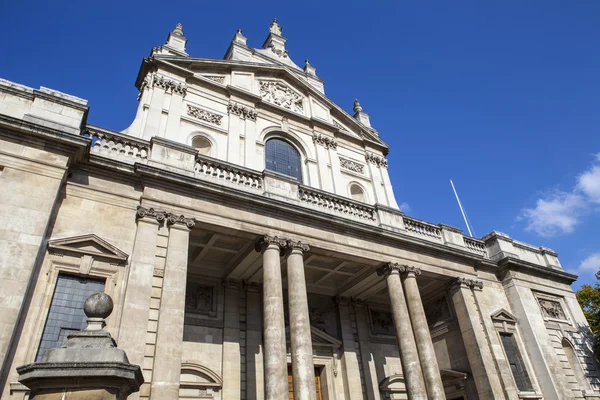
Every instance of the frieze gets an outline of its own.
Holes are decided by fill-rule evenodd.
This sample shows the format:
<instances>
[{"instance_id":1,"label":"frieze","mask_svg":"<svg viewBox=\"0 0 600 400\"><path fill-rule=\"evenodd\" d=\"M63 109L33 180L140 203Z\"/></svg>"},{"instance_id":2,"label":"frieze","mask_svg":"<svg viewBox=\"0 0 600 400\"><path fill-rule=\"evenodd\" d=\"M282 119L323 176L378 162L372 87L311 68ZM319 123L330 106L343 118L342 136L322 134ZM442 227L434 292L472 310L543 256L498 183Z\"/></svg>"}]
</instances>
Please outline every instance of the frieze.
<instances>
[{"instance_id":1,"label":"frieze","mask_svg":"<svg viewBox=\"0 0 600 400\"><path fill-rule=\"evenodd\" d=\"M322 134L315 134L317 133L313 134L313 143L318 144L326 148L327 149L332 148L330 149L336 150L338 145L336 139Z\"/></svg>"},{"instance_id":2,"label":"frieze","mask_svg":"<svg viewBox=\"0 0 600 400\"><path fill-rule=\"evenodd\" d=\"M562 320L567 320L567 318L562 307L561 303L557 300L553 300L542 298L537 298L543 316L546 318Z\"/></svg>"},{"instance_id":3,"label":"frieze","mask_svg":"<svg viewBox=\"0 0 600 400\"><path fill-rule=\"evenodd\" d=\"M223 84L225 80L225 77L223 76L205 75L202 76L202 77L210 80L220 84Z\"/></svg>"},{"instance_id":4,"label":"frieze","mask_svg":"<svg viewBox=\"0 0 600 400\"><path fill-rule=\"evenodd\" d=\"M248 107L241 105L237 103L229 103L228 108L228 112L232 114L237 115L244 119L253 120L251 121L256 121L257 117L257 112Z\"/></svg>"},{"instance_id":5,"label":"frieze","mask_svg":"<svg viewBox=\"0 0 600 400\"><path fill-rule=\"evenodd\" d=\"M152 86L165 90L165 92L170 93L177 94L185 97L187 93L187 87L185 83L178 82L155 74L151 78L152 82Z\"/></svg>"},{"instance_id":6,"label":"frieze","mask_svg":"<svg viewBox=\"0 0 600 400\"><path fill-rule=\"evenodd\" d=\"M187 107L187 115L219 126L222 124L222 120L223 116L210 112L188 104Z\"/></svg>"},{"instance_id":7,"label":"frieze","mask_svg":"<svg viewBox=\"0 0 600 400\"><path fill-rule=\"evenodd\" d=\"M358 162L350 160L345 158L339 157L340 162L340 166L345 169L362 174L364 173L364 165Z\"/></svg>"},{"instance_id":8,"label":"frieze","mask_svg":"<svg viewBox=\"0 0 600 400\"><path fill-rule=\"evenodd\" d=\"M259 81L260 87L260 96L265 101L282 107L295 112L303 113L303 97L281 82L269 81Z\"/></svg>"},{"instance_id":9,"label":"frieze","mask_svg":"<svg viewBox=\"0 0 600 400\"><path fill-rule=\"evenodd\" d=\"M388 167L388 160L383 157L370 152L366 152L365 154L365 158L366 162L375 164L378 167L383 167L387 169Z\"/></svg>"}]
</instances>

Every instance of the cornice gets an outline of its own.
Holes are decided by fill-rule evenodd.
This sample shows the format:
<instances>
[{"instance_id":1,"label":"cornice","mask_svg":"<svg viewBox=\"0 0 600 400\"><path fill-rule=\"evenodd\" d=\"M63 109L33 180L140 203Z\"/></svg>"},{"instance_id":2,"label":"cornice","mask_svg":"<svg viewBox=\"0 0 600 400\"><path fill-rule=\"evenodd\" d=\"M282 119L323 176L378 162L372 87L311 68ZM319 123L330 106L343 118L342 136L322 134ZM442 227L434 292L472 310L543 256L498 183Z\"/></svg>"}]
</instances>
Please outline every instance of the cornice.
<instances>
[{"instance_id":1,"label":"cornice","mask_svg":"<svg viewBox=\"0 0 600 400\"><path fill-rule=\"evenodd\" d=\"M534 264L511 256L508 256L496 262L499 267L498 275L503 280L506 275L509 271L522 271L526 272L530 275L546 277L551 276L571 285L579 276L562 271Z\"/></svg>"}]
</instances>

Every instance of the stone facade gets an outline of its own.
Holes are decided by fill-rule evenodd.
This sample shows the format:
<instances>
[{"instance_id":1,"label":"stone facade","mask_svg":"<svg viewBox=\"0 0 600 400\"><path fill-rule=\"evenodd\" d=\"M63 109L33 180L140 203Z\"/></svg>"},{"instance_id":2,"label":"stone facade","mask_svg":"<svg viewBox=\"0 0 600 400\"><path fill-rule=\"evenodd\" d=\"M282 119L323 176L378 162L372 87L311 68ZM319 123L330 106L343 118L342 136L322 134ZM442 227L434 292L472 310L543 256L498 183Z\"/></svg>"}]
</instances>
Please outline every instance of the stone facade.
<instances>
[{"instance_id":1,"label":"stone facade","mask_svg":"<svg viewBox=\"0 0 600 400\"><path fill-rule=\"evenodd\" d=\"M136 84L140 91L138 111L130 127L120 133L87 124L87 101L45 88L37 90L0 80L0 209L5 217L0 228L0 387L2 399L26 399L27 388L18 383L17 367L35 362L42 336L56 327L49 325L56 283L64 275L100 280L116 305L106 328L134 365L141 365L145 384L129 399L283 399L292 392L295 399L600 399L600 376L590 350L587 323L569 285L577 278L563 270L554 251L525 244L495 231L481 239L466 237L459 229L411 218L398 209L388 174L388 148L356 100L353 116L324 96L324 84L310 63L298 68L286 49L281 26L274 20L262 49L251 49L239 30L222 60L189 57L185 48L187 40L180 25L144 60ZM299 175L282 174L268 147L271 140L285 145L299 156Z\"/></svg>"}]
</instances>

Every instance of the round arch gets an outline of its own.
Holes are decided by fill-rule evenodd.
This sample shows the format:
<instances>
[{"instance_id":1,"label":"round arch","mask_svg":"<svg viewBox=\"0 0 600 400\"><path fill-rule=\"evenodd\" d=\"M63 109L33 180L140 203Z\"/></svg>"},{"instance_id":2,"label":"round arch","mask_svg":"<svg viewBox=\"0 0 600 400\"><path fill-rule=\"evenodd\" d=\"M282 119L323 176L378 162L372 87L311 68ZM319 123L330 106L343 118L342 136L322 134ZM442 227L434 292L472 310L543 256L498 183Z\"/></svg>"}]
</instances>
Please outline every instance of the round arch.
<instances>
[{"instance_id":1,"label":"round arch","mask_svg":"<svg viewBox=\"0 0 600 400\"><path fill-rule=\"evenodd\" d=\"M368 193L365 187L360 183L356 181L350 181L347 186L347 191L348 195L351 199L365 203L369 203L369 198Z\"/></svg>"},{"instance_id":2,"label":"round arch","mask_svg":"<svg viewBox=\"0 0 600 400\"><path fill-rule=\"evenodd\" d=\"M217 149L216 142L210 135L203 132L196 132L191 133L188 137L188 141L189 145L197 149L199 154L214 157L218 154Z\"/></svg>"},{"instance_id":3,"label":"round arch","mask_svg":"<svg viewBox=\"0 0 600 400\"><path fill-rule=\"evenodd\" d=\"M308 160L315 160L314 155L310 148L299 135L291 131L284 132L278 127L270 127L263 130L259 136L258 142L265 146L267 140L274 138L279 138L287 141L291 143L300 153L303 159L303 161Z\"/></svg>"}]
</instances>

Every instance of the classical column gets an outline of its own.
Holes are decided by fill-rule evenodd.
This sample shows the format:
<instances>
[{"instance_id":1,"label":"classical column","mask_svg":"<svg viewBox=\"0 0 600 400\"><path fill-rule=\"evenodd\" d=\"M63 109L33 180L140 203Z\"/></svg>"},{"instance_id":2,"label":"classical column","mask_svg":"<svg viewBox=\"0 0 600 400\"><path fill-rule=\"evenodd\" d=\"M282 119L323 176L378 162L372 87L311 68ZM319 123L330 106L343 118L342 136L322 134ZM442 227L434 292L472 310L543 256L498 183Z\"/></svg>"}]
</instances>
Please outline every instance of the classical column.
<instances>
[{"instance_id":1,"label":"classical column","mask_svg":"<svg viewBox=\"0 0 600 400\"><path fill-rule=\"evenodd\" d=\"M169 233L158 323L156 348L154 357L155 361L153 370L151 392L153 398L177 398L179 394L179 388L181 365L184 321L185 297L189 244L189 236L190 230L194 225L193 219L169 214L167 218Z\"/></svg>"},{"instance_id":2,"label":"classical column","mask_svg":"<svg viewBox=\"0 0 600 400\"><path fill-rule=\"evenodd\" d=\"M446 398L438 364L429 329L420 294L417 283L416 276L421 274L420 269L405 265L404 264L402 276L406 299L420 360L426 388L430 400L445 400Z\"/></svg>"},{"instance_id":3,"label":"classical column","mask_svg":"<svg viewBox=\"0 0 600 400\"><path fill-rule=\"evenodd\" d=\"M310 325L303 257L303 253L309 250L309 246L300 242L288 240L286 248L287 260L288 298L290 335L294 399L301 400L316 400L316 394Z\"/></svg>"},{"instance_id":4,"label":"classical column","mask_svg":"<svg viewBox=\"0 0 600 400\"><path fill-rule=\"evenodd\" d=\"M263 252L263 329L265 385L265 400L282 400L287 398L288 392L286 350L283 296L280 257L281 249L286 245L285 241L276 237L264 236L258 244L256 249Z\"/></svg>"},{"instance_id":5,"label":"classical column","mask_svg":"<svg viewBox=\"0 0 600 400\"><path fill-rule=\"evenodd\" d=\"M504 393L499 377L499 373L496 368L494 359L486 335L473 291L483 289L483 281L465 278L455 278L451 283L450 291L460 329L474 381L480 399L492 399Z\"/></svg>"},{"instance_id":6,"label":"classical column","mask_svg":"<svg viewBox=\"0 0 600 400\"><path fill-rule=\"evenodd\" d=\"M427 394L412 326L399 274L403 271L402 267L394 263L387 263L377 270L379 276L385 276L391 303L392 313L396 331L396 335L400 350L400 355L405 382L409 398L412 400L427 400Z\"/></svg>"}]
</instances>

